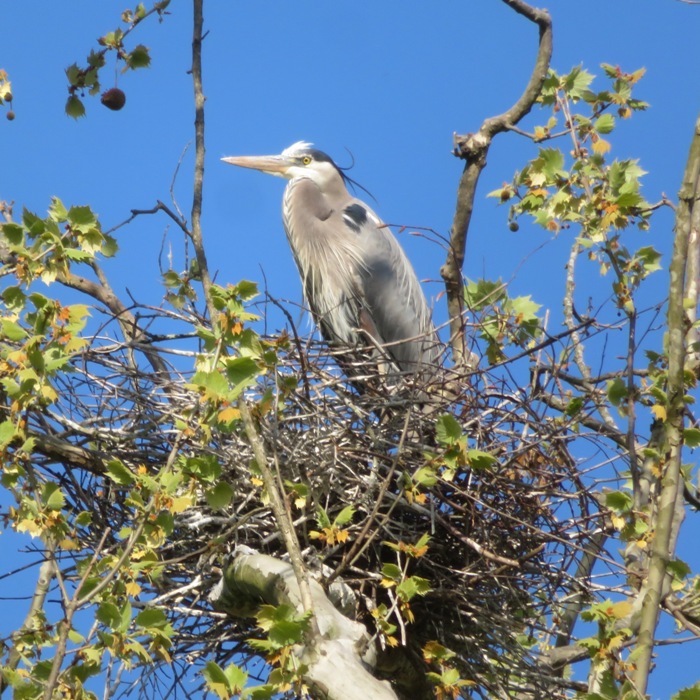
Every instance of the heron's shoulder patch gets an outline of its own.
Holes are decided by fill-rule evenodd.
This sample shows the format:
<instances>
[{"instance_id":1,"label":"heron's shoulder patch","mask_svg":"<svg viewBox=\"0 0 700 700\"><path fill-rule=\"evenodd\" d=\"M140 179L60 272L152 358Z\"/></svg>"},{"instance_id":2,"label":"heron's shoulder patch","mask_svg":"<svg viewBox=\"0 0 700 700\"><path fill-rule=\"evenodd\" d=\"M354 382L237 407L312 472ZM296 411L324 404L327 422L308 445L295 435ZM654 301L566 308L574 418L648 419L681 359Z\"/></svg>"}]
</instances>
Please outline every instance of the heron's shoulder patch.
<instances>
[{"instance_id":1,"label":"heron's shoulder patch","mask_svg":"<svg viewBox=\"0 0 700 700\"><path fill-rule=\"evenodd\" d=\"M355 232L359 233L361 228L367 221L367 211L360 203L354 203L347 206L343 211L343 218L348 227Z\"/></svg>"}]
</instances>

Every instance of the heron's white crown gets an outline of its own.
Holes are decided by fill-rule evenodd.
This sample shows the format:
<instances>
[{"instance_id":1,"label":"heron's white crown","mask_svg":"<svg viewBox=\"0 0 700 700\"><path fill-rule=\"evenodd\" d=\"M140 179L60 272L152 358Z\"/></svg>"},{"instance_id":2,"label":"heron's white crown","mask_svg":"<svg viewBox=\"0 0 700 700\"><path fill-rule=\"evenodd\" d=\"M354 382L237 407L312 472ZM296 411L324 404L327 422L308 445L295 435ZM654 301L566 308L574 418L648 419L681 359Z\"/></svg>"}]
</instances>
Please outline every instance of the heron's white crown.
<instances>
[{"instance_id":1,"label":"heron's white crown","mask_svg":"<svg viewBox=\"0 0 700 700\"><path fill-rule=\"evenodd\" d=\"M313 147L312 143L301 140L291 145L282 151L282 156L289 156L301 151L306 151Z\"/></svg>"}]
</instances>

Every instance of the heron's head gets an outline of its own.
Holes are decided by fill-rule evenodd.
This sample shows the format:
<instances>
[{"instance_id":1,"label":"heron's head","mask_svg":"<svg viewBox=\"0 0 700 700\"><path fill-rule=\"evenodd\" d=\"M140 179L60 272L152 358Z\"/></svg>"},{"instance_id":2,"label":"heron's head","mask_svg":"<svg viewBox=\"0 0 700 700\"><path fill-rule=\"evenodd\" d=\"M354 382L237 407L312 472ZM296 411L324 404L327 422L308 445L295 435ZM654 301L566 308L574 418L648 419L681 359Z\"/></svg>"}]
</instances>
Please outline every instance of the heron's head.
<instances>
[{"instance_id":1,"label":"heron's head","mask_svg":"<svg viewBox=\"0 0 700 700\"><path fill-rule=\"evenodd\" d=\"M313 180L322 188L339 177L344 180L343 174L330 157L307 142L299 141L287 148L280 155L264 156L235 156L221 158L225 162L242 167L254 169L290 180L303 177Z\"/></svg>"}]
</instances>

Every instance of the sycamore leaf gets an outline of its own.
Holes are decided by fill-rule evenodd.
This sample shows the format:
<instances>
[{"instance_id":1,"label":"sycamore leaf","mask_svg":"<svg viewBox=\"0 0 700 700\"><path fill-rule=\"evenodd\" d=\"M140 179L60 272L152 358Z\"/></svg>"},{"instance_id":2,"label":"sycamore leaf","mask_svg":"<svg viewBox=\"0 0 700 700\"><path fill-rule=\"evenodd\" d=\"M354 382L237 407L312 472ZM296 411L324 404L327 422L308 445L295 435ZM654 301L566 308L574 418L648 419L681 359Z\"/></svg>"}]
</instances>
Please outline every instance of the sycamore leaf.
<instances>
[{"instance_id":1,"label":"sycamore leaf","mask_svg":"<svg viewBox=\"0 0 700 700\"><path fill-rule=\"evenodd\" d=\"M665 407L657 404L652 406L651 409L655 419L664 422L666 422L667 412Z\"/></svg>"},{"instance_id":2,"label":"sycamore leaf","mask_svg":"<svg viewBox=\"0 0 700 700\"><path fill-rule=\"evenodd\" d=\"M458 441L462 436L462 429L456 418L450 414L443 414L437 419L436 426L436 434L438 442L447 445L451 445Z\"/></svg>"},{"instance_id":3,"label":"sycamore leaf","mask_svg":"<svg viewBox=\"0 0 700 700\"><path fill-rule=\"evenodd\" d=\"M698 682L690 687L683 689L673 696L671 700L700 700L700 682Z\"/></svg>"},{"instance_id":4,"label":"sycamore leaf","mask_svg":"<svg viewBox=\"0 0 700 700\"><path fill-rule=\"evenodd\" d=\"M683 436L685 445L689 447L696 447L700 446L700 429L696 428L688 428L683 431Z\"/></svg>"},{"instance_id":5,"label":"sycamore leaf","mask_svg":"<svg viewBox=\"0 0 700 700\"><path fill-rule=\"evenodd\" d=\"M341 510L341 511L335 519L334 524L336 526L341 526L346 524L350 522L355 512L355 508L352 506L347 506Z\"/></svg>"},{"instance_id":6,"label":"sycamore leaf","mask_svg":"<svg viewBox=\"0 0 700 700\"><path fill-rule=\"evenodd\" d=\"M600 116L594 123L593 128L600 134L607 134L613 131L615 124L615 117L611 114L607 113Z\"/></svg>"},{"instance_id":7,"label":"sycamore leaf","mask_svg":"<svg viewBox=\"0 0 700 700\"><path fill-rule=\"evenodd\" d=\"M603 155L611 150L611 144L606 139L598 138L593 141L593 150L595 154L599 155Z\"/></svg>"},{"instance_id":8,"label":"sycamore leaf","mask_svg":"<svg viewBox=\"0 0 700 700\"><path fill-rule=\"evenodd\" d=\"M619 491L614 491L605 494L605 503L608 508L618 512L624 512L628 511L632 508L633 502L632 496L628 493Z\"/></svg>"},{"instance_id":9,"label":"sycamore leaf","mask_svg":"<svg viewBox=\"0 0 700 700\"><path fill-rule=\"evenodd\" d=\"M202 672L209 690L218 696L222 700L226 700L232 696L230 681L220 666L212 661L208 661Z\"/></svg>"},{"instance_id":10,"label":"sycamore leaf","mask_svg":"<svg viewBox=\"0 0 700 700\"><path fill-rule=\"evenodd\" d=\"M17 433L17 429L14 423L8 420L5 420L0 423L0 447L3 447L9 444L14 438Z\"/></svg>"},{"instance_id":11,"label":"sycamore leaf","mask_svg":"<svg viewBox=\"0 0 700 700\"><path fill-rule=\"evenodd\" d=\"M205 493L205 497L209 505L212 509L219 510L227 507L233 497L233 489L228 483L221 481L212 488L207 490Z\"/></svg>"},{"instance_id":12,"label":"sycamore leaf","mask_svg":"<svg viewBox=\"0 0 700 700\"><path fill-rule=\"evenodd\" d=\"M68 99L65 107L65 111L67 115L73 118L77 119L81 117L85 116L86 111L84 105L80 99L76 95L71 95Z\"/></svg>"},{"instance_id":13,"label":"sycamore leaf","mask_svg":"<svg viewBox=\"0 0 700 700\"><path fill-rule=\"evenodd\" d=\"M490 468L493 465L498 462L497 458L490 454L476 449L471 449L467 451L467 458L471 467L477 470Z\"/></svg>"},{"instance_id":14,"label":"sycamore leaf","mask_svg":"<svg viewBox=\"0 0 700 700\"><path fill-rule=\"evenodd\" d=\"M624 381L617 377L616 379L612 380L607 383L607 393L608 399L614 406L618 407L627 396L627 387Z\"/></svg>"},{"instance_id":15,"label":"sycamore leaf","mask_svg":"<svg viewBox=\"0 0 700 700\"><path fill-rule=\"evenodd\" d=\"M47 482L42 489L42 497L45 504L49 510L60 511L65 504L65 498L58 484L51 482Z\"/></svg>"},{"instance_id":16,"label":"sycamore leaf","mask_svg":"<svg viewBox=\"0 0 700 700\"><path fill-rule=\"evenodd\" d=\"M106 466L106 471L108 476L119 485L126 486L131 485L134 481L134 476L123 463L118 460L111 460Z\"/></svg>"}]
</instances>

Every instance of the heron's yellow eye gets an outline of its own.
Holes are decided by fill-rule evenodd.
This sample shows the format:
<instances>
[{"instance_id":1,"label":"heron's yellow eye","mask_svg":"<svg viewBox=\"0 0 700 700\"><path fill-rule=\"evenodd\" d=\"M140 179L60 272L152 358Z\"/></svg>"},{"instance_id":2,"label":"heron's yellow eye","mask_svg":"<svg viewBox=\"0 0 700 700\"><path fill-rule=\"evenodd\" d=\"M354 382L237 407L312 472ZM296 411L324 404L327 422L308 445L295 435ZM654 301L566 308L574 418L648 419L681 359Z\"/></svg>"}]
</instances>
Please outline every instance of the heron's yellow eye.
<instances>
[{"instance_id":1,"label":"heron's yellow eye","mask_svg":"<svg viewBox=\"0 0 700 700\"><path fill-rule=\"evenodd\" d=\"M311 163L312 159L310 156L304 156L302 159L302 161L304 165L308 165Z\"/></svg>"}]
</instances>

